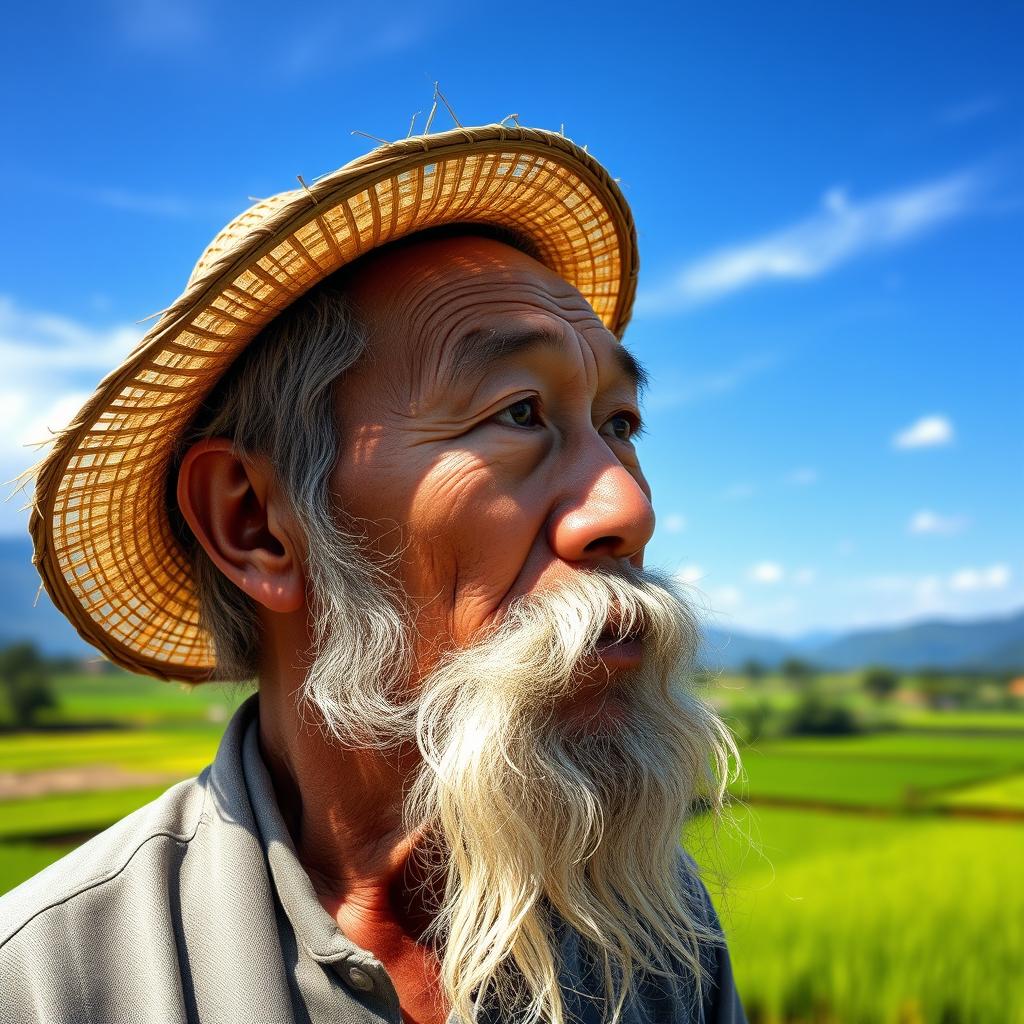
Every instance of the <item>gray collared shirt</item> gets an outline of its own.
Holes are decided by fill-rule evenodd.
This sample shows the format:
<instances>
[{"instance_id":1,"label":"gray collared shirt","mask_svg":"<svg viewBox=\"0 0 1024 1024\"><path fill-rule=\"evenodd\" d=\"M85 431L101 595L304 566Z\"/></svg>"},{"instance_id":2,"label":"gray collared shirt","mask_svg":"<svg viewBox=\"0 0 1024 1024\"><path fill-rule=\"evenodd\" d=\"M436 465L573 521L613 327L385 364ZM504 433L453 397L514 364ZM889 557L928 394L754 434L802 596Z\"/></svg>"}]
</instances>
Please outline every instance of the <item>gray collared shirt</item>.
<instances>
[{"instance_id":1,"label":"gray collared shirt","mask_svg":"<svg viewBox=\"0 0 1024 1024\"><path fill-rule=\"evenodd\" d=\"M319 902L282 819L258 745L257 700L253 697L238 710L226 731L213 764L197 778L179 784L0 899L0 1021L21 1024L114 1024L151 1021L169 1024L257 1022L319 1024L401 1024L399 1001L388 973L373 954L349 941ZM684 984L673 994L645 985L628 1007L622 1024L658 1021L674 1024L742 1024L745 1020L733 980L727 949L721 945L702 952L714 984L699 1003ZM586 998L587 980L575 942L568 936L563 946L562 982L568 1008L579 1021L598 1023L597 1003ZM702 892L709 919L718 926L709 898Z\"/></svg>"}]
</instances>

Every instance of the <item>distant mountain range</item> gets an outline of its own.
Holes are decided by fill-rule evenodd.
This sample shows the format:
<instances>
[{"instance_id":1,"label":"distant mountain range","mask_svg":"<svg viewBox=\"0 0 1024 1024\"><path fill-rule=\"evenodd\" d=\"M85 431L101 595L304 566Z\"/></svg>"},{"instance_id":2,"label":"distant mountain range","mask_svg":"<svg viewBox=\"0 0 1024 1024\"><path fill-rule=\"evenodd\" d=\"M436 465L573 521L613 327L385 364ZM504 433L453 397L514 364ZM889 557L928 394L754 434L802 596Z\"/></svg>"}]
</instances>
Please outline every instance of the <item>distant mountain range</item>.
<instances>
[{"instance_id":1,"label":"distant mountain range","mask_svg":"<svg viewBox=\"0 0 1024 1024\"><path fill-rule=\"evenodd\" d=\"M969 621L928 620L909 625L843 632L817 631L792 639L705 627L700 661L710 668L735 669L752 659L771 669L788 657L797 657L822 667L844 669L879 663L901 670L929 667L952 669L1024 670L1024 609L1011 615ZM42 591L33 607L40 580L31 562L31 544L28 537L0 537L0 645L18 640L31 639L48 655L94 656L98 653L81 639Z\"/></svg>"},{"instance_id":2,"label":"distant mountain range","mask_svg":"<svg viewBox=\"0 0 1024 1024\"><path fill-rule=\"evenodd\" d=\"M1024 609L1008 616L984 618L967 622L937 619L899 626L874 628L835 634L815 634L789 639L705 627L700 661L709 668L735 669L752 659L767 667L776 667L787 657L796 657L823 668L849 669L877 663L901 670L928 668L998 671L1024 671Z\"/></svg>"}]
</instances>

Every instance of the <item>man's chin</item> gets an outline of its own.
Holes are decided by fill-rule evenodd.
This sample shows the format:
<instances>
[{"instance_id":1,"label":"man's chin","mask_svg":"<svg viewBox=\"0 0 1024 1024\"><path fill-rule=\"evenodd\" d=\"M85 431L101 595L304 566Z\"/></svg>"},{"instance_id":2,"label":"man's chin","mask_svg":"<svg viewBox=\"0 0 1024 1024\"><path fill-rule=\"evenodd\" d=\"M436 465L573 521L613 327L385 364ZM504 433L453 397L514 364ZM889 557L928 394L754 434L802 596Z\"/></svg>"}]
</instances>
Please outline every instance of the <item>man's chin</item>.
<instances>
[{"instance_id":1,"label":"man's chin","mask_svg":"<svg viewBox=\"0 0 1024 1024\"><path fill-rule=\"evenodd\" d=\"M579 736L594 736L614 732L621 728L627 723L628 713L623 702L615 697L611 697L594 707L580 708L566 714L566 725L572 734Z\"/></svg>"},{"instance_id":2,"label":"man's chin","mask_svg":"<svg viewBox=\"0 0 1024 1024\"><path fill-rule=\"evenodd\" d=\"M565 732L571 735L595 735L606 732L614 732L627 724L629 717L628 703L617 681L613 679L600 684L588 683L557 709L556 717Z\"/></svg>"}]
</instances>

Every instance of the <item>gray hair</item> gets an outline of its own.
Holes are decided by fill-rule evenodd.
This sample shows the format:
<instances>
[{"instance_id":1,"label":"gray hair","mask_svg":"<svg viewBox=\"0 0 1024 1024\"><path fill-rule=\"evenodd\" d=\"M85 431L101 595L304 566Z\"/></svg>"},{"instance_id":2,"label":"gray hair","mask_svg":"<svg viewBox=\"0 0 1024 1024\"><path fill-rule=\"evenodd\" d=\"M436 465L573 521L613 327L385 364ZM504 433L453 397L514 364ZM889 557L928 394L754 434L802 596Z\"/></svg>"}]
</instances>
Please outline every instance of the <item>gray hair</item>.
<instances>
[{"instance_id":1,"label":"gray hair","mask_svg":"<svg viewBox=\"0 0 1024 1024\"><path fill-rule=\"evenodd\" d=\"M378 728L389 722L402 732L409 727L404 714L385 692L408 666L410 615L384 560L369 558L364 540L330 494L329 479L340 448L335 402L335 383L365 354L368 334L347 300L347 290L358 271L392 251L433 239L468 235L496 240L539 259L533 243L514 232L491 224L452 223L425 229L376 249L324 279L270 322L234 361L206 399L177 446L167 478L167 500L173 532L187 556L200 610L200 627L212 640L216 661L211 680L247 682L259 678L262 635L256 603L216 567L185 521L176 501L177 471L188 448L202 440L220 436L232 440L234 454L243 461L256 455L269 458L298 524L305 531L308 584L314 640L308 674L300 699L328 713L328 720L347 723L330 730L354 740L381 742L381 731L372 736L357 723L355 707L343 710L334 698L339 685L331 672L363 687L363 710L379 713Z\"/></svg>"},{"instance_id":2,"label":"gray hair","mask_svg":"<svg viewBox=\"0 0 1024 1024\"><path fill-rule=\"evenodd\" d=\"M279 315L249 344L212 391L179 444L168 481L171 515L177 537L188 555L200 610L200 626L212 639L217 663L212 678L225 681L248 681L258 677L262 632L255 602L219 570L187 526L174 497L178 467L185 452L199 440L222 436L232 441L234 454L242 460L258 455L269 458L296 519L304 529L311 563L319 562L317 556L353 556L344 572L366 576L363 556L355 551L357 540L338 526L329 491L329 478L339 450L334 384L366 351L366 330L354 315L340 282L329 277ZM306 567L312 573L327 566L312 564Z\"/></svg>"}]
</instances>

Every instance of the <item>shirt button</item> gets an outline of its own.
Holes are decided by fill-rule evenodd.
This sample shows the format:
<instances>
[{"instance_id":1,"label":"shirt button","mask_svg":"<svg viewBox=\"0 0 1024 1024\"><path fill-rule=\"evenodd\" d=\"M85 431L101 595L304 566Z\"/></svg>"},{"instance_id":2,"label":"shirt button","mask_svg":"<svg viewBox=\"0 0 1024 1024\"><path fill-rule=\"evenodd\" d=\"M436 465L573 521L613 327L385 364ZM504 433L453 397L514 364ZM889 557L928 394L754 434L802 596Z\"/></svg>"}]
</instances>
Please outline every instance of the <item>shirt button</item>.
<instances>
[{"instance_id":1,"label":"shirt button","mask_svg":"<svg viewBox=\"0 0 1024 1024\"><path fill-rule=\"evenodd\" d=\"M372 991L374 987L374 983L369 974L357 967L350 967L347 972L348 981L354 989L364 992Z\"/></svg>"}]
</instances>

